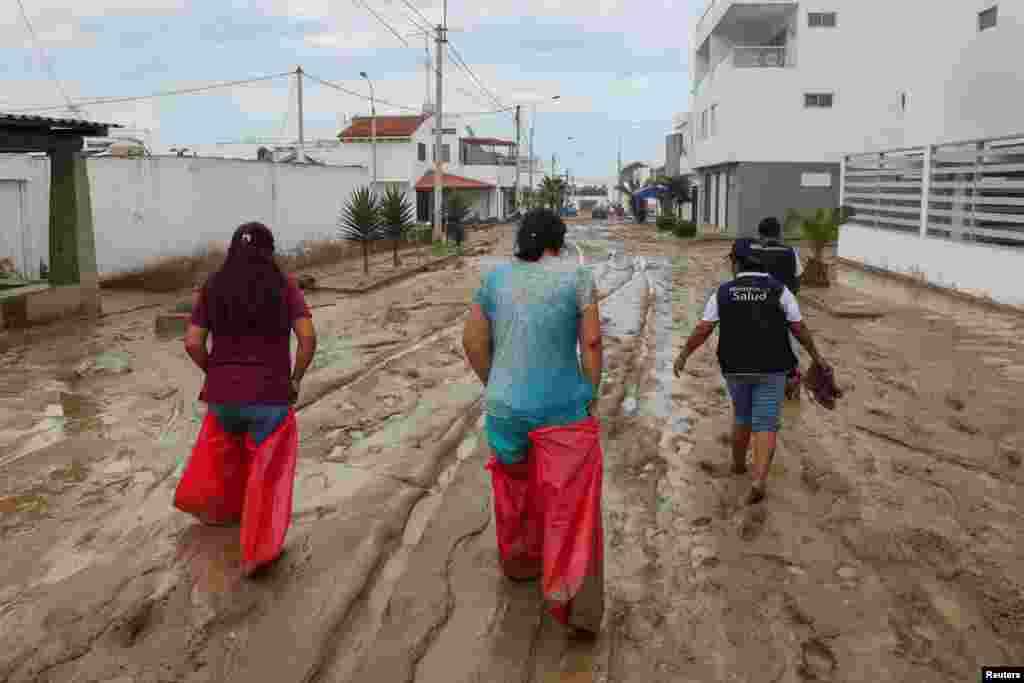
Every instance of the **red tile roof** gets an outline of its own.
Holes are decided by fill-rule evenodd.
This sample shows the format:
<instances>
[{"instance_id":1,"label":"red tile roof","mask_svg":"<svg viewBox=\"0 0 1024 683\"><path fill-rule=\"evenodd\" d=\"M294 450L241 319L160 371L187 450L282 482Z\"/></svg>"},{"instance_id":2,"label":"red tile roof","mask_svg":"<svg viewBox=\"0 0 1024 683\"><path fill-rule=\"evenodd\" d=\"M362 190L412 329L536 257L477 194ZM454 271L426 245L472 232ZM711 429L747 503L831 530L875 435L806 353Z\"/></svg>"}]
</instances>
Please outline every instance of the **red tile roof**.
<instances>
[{"instance_id":1,"label":"red tile roof","mask_svg":"<svg viewBox=\"0 0 1024 683\"><path fill-rule=\"evenodd\" d=\"M414 115L376 116L376 137L410 137L416 132L423 122L430 118L429 114ZM341 140L365 138L371 138L371 125L372 117L353 117L349 126L338 135Z\"/></svg>"},{"instance_id":2,"label":"red tile roof","mask_svg":"<svg viewBox=\"0 0 1024 683\"><path fill-rule=\"evenodd\" d=\"M462 141L469 144L484 145L507 146L511 147L516 145L513 141L510 141L496 138L476 137L463 137Z\"/></svg>"},{"instance_id":3,"label":"red tile roof","mask_svg":"<svg viewBox=\"0 0 1024 683\"><path fill-rule=\"evenodd\" d=\"M494 189L494 185L473 179L445 173L443 177L444 189ZM420 178L416 185L416 190L431 190L434 186L434 171L429 171Z\"/></svg>"}]
</instances>

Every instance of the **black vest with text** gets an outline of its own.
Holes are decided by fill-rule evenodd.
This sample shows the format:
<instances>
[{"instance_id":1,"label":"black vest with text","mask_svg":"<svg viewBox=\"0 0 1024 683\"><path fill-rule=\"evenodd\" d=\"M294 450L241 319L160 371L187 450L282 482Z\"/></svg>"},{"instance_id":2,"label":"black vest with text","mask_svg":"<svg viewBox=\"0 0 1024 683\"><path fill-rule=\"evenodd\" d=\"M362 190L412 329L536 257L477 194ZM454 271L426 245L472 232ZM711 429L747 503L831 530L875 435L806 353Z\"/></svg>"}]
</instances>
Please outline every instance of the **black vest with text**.
<instances>
[{"instance_id":1,"label":"black vest with text","mask_svg":"<svg viewBox=\"0 0 1024 683\"><path fill-rule=\"evenodd\" d=\"M720 320L718 357L723 374L753 374L786 373L798 365L789 342L789 326L781 301L784 285L769 275L743 275L720 286L716 294Z\"/></svg>"},{"instance_id":2,"label":"black vest with text","mask_svg":"<svg viewBox=\"0 0 1024 683\"><path fill-rule=\"evenodd\" d=\"M760 258L765 267L766 272L789 288L795 295L799 290L799 282L796 274L797 266L797 258L794 249L774 239L764 239L759 243L754 245L755 252Z\"/></svg>"}]
</instances>

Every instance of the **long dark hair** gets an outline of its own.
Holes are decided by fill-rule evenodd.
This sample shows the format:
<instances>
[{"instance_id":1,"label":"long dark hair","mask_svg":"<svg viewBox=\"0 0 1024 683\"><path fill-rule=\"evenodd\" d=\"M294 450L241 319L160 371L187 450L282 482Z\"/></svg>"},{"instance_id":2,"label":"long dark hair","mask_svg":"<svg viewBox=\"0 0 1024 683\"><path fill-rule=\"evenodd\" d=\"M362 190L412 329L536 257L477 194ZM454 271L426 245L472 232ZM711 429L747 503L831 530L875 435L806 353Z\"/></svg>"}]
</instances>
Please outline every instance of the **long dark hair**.
<instances>
[{"instance_id":1,"label":"long dark hair","mask_svg":"<svg viewBox=\"0 0 1024 683\"><path fill-rule=\"evenodd\" d=\"M274 261L274 239L270 229L262 223L250 222L239 226L233 235L224 264L207 282L205 288L211 328L214 335L275 335L289 332L289 320L286 298L287 278Z\"/></svg>"},{"instance_id":2,"label":"long dark hair","mask_svg":"<svg viewBox=\"0 0 1024 683\"><path fill-rule=\"evenodd\" d=\"M526 213L519 226L516 238L516 248L515 255L522 260L534 262L539 260L546 249L561 250L564 245L566 230L566 226L556 212L546 208L537 208Z\"/></svg>"}]
</instances>

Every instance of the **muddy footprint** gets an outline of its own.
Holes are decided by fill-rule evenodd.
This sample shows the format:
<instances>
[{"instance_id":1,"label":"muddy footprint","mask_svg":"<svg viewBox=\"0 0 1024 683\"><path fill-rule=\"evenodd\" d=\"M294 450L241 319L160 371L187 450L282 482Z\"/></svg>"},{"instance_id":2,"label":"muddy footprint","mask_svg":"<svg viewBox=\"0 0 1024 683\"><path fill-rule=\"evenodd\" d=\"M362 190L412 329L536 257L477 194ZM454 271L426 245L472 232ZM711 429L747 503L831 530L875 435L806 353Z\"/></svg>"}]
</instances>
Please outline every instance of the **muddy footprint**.
<instances>
[{"instance_id":1,"label":"muddy footprint","mask_svg":"<svg viewBox=\"0 0 1024 683\"><path fill-rule=\"evenodd\" d=\"M739 535L742 540L749 542L754 540L760 536L764 529L764 526L767 519L767 513L764 505L757 505L743 510L741 514L739 526Z\"/></svg>"},{"instance_id":2,"label":"muddy footprint","mask_svg":"<svg viewBox=\"0 0 1024 683\"><path fill-rule=\"evenodd\" d=\"M828 645L819 639L813 638L803 643L801 647L801 662L798 672L804 681L833 681L833 675L837 667L836 659Z\"/></svg>"}]
</instances>

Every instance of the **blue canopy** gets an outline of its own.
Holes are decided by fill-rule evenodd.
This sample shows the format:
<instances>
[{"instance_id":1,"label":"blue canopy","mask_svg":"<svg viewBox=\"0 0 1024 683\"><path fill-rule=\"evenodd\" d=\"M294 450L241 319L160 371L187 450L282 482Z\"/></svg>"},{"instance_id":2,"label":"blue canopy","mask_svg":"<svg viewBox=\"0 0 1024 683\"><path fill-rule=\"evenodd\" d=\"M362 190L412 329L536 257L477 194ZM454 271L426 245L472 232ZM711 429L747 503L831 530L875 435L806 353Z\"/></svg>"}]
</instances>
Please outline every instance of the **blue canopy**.
<instances>
[{"instance_id":1,"label":"blue canopy","mask_svg":"<svg viewBox=\"0 0 1024 683\"><path fill-rule=\"evenodd\" d=\"M668 188L662 185L656 185L645 188L632 196L636 200L645 200L656 197L668 191Z\"/></svg>"}]
</instances>

